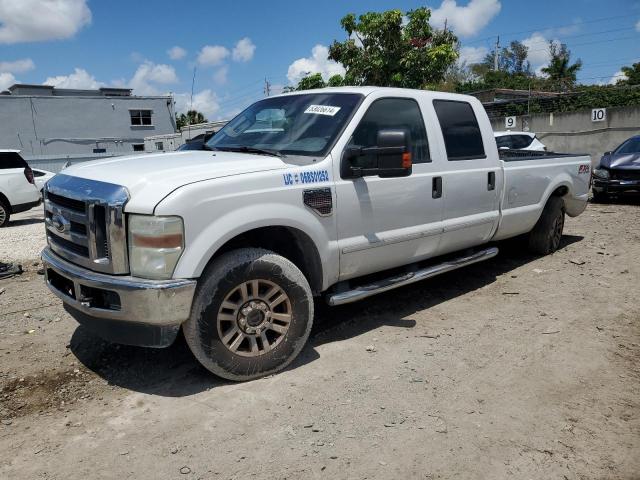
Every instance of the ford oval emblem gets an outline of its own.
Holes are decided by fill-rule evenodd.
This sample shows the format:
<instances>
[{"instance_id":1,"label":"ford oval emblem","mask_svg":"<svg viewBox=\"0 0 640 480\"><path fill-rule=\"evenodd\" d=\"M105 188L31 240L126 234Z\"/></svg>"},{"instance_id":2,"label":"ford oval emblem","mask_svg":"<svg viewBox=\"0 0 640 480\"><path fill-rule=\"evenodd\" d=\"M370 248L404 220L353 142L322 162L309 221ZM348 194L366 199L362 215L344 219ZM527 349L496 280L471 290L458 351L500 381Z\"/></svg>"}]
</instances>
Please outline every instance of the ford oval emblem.
<instances>
[{"instance_id":1,"label":"ford oval emblem","mask_svg":"<svg viewBox=\"0 0 640 480\"><path fill-rule=\"evenodd\" d=\"M51 222L54 227L58 232L63 233L67 230L67 226L69 225L68 219L67 221L62 215L56 214L58 215L53 216Z\"/></svg>"}]
</instances>

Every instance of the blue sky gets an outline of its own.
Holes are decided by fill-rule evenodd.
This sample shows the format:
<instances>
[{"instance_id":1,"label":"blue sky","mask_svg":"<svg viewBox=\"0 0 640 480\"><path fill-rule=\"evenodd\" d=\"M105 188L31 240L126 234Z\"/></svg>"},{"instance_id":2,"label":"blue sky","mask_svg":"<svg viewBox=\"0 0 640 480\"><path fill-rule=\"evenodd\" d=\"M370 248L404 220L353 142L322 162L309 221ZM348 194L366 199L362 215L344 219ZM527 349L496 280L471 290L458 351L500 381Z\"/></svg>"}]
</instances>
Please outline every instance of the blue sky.
<instances>
[{"instance_id":1,"label":"blue sky","mask_svg":"<svg viewBox=\"0 0 640 480\"><path fill-rule=\"evenodd\" d=\"M193 104L211 119L228 117L263 95L264 79L268 79L276 93L308 71L320 71L326 76L340 71L340 66L326 60L326 48L335 39L342 40L346 37L339 24L340 17L350 12L357 14L394 8L405 10L427 5L433 9L433 23L440 26L445 19L461 40L461 56L471 62L479 58L492 47L498 34L503 45L512 40L523 40L529 47L533 66L536 70L546 63L546 40L557 40L567 43L574 57L582 59L585 65L578 78L586 83L607 83L619 73L620 67L640 60L640 0L536 0L436 0L426 3L404 0L328 0L317 2L280 0L233 2L193 1L55 0L0 0L0 90L16 82L41 84L45 82L63 87L90 88L103 85L130 86L139 94L175 94L178 109L185 109L190 102L191 79L195 65L196 75Z\"/></svg>"}]
</instances>

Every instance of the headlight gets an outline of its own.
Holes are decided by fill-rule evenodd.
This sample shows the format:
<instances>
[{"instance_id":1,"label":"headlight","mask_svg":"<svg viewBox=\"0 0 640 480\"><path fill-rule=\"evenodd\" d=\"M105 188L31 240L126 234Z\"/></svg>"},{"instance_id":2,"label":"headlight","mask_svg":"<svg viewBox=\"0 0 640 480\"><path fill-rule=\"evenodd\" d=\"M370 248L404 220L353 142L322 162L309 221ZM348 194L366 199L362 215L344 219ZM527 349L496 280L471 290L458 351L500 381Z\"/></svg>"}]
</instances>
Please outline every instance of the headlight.
<instances>
[{"instance_id":1,"label":"headlight","mask_svg":"<svg viewBox=\"0 0 640 480\"><path fill-rule=\"evenodd\" d=\"M128 238L129 260L131 275L152 279L170 279L184 247L184 231L183 222L180 217L163 217L129 214L128 219Z\"/></svg>"},{"instance_id":2,"label":"headlight","mask_svg":"<svg viewBox=\"0 0 640 480\"><path fill-rule=\"evenodd\" d=\"M599 168L595 168L593 171L593 176L603 179L609 179L610 177L609 171L605 169Z\"/></svg>"}]
</instances>

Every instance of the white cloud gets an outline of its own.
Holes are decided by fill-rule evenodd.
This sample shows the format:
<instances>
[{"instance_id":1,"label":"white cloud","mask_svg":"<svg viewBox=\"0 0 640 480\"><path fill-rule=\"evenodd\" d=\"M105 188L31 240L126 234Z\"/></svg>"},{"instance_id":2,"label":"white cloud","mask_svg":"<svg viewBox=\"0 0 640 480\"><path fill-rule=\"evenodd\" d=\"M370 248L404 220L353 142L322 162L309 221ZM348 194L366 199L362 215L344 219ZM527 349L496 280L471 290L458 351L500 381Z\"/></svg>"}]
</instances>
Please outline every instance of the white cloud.
<instances>
[{"instance_id":1,"label":"white cloud","mask_svg":"<svg viewBox=\"0 0 640 480\"><path fill-rule=\"evenodd\" d=\"M13 74L6 72L8 73L0 73L0 91L6 90L9 87L16 83L18 83L16 79Z\"/></svg>"},{"instance_id":2,"label":"white cloud","mask_svg":"<svg viewBox=\"0 0 640 480\"><path fill-rule=\"evenodd\" d=\"M87 5L85 0L0 0L0 44L11 44L21 42L29 42L62 39L72 37L82 28L91 22L91 12Z\"/></svg>"},{"instance_id":3,"label":"white cloud","mask_svg":"<svg viewBox=\"0 0 640 480\"><path fill-rule=\"evenodd\" d=\"M213 78L214 82L219 85L224 85L227 81L227 76L229 68L225 65L223 65L214 73Z\"/></svg>"},{"instance_id":4,"label":"white cloud","mask_svg":"<svg viewBox=\"0 0 640 480\"><path fill-rule=\"evenodd\" d=\"M461 47L459 53L460 55L458 61L461 64L465 64L470 65L482 62L489 50L485 47Z\"/></svg>"},{"instance_id":5,"label":"white cloud","mask_svg":"<svg viewBox=\"0 0 640 480\"><path fill-rule=\"evenodd\" d=\"M32 70L36 67L34 63L30 58L20 59L20 60L4 62L0 62L0 72L20 73Z\"/></svg>"},{"instance_id":6,"label":"white cloud","mask_svg":"<svg viewBox=\"0 0 640 480\"><path fill-rule=\"evenodd\" d=\"M181 113L185 113L192 108L202 113L210 120L216 119L220 111L219 99L213 91L208 88L197 93L193 97L193 103L191 103L190 93L180 93L173 95L176 103L176 112Z\"/></svg>"},{"instance_id":7,"label":"white cloud","mask_svg":"<svg viewBox=\"0 0 640 480\"><path fill-rule=\"evenodd\" d=\"M635 27L636 31L640 32L640 20L636 23Z\"/></svg>"},{"instance_id":8,"label":"white cloud","mask_svg":"<svg viewBox=\"0 0 640 480\"><path fill-rule=\"evenodd\" d=\"M139 66L131 80L128 82L129 88L133 89L135 94L140 95L157 95L162 92L156 86L177 83L178 79L174 67L164 64L155 64L149 61L146 61Z\"/></svg>"},{"instance_id":9,"label":"white cloud","mask_svg":"<svg viewBox=\"0 0 640 480\"><path fill-rule=\"evenodd\" d=\"M232 53L232 57L234 61L241 62L248 62L253 58L256 47L253 43L250 38L246 37L238 41L233 49Z\"/></svg>"},{"instance_id":10,"label":"white cloud","mask_svg":"<svg viewBox=\"0 0 640 480\"><path fill-rule=\"evenodd\" d=\"M52 77L48 77L42 84L53 86L59 88L82 89L96 89L104 86L104 83L98 81L84 69L79 68L75 68L73 73L67 75L63 75Z\"/></svg>"},{"instance_id":11,"label":"white cloud","mask_svg":"<svg viewBox=\"0 0 640 480\"><path fill-rule=\"evenodd\" d=\"M185 57L187 53L187 51L183 48L179 46L175 46L166 51L171 60L179 60Z\"/></svg>"},{"instance_id":12,"label":"white cloud","mask_svg":"<svg viewBox=\"0 0 640 480\"><path fill-rule=\"evenodd\" d=\"M539 32L535 32L529 37L521 41L523 44L528 47L528 56L527 58L536 74L541 74L541 68L547 65L550 59L549 44L549 39ZM555 43L559 44L559 40L553 40Z\"/></svg>"},{"instance_id":13,"label":"white cloud","mask_svg":"<svg viewBox=\"0 0 640 480\"><path fill-rule=\"evenodd\" d=\"M336 74L344 75L345 71L344 67L340 64L332 60L328 60L328 47L319 44L313 47L311 57L301 58L296 60L289 66L287 76L290 82L296 83L302 78L309 74L320 73L325 80Z\"/></svg>"},{"instance_id":14,"label":"white cloud","mask_svg":"<svg viewBox=\"0 0 640 480\"><path fill-rule=\"evenodd\" d=\"M228 57L230 53L228 49L222 46L217 45L213 46L207 45L203 47L198 55L198 64L205 66L216 66L222 63L224 59Z\"/></svg>"},{"instance_id":15,"label":"white cloud","mask_svg":"<svg viewBox=\"0 0 640 480\"><path fill-rule=\"evenodd\" d=\"M442 28L446 22L449 28L450 26L455 34L464 37L475 35L485 27L501 10L501 4L499 0L470 0L466 6L458 6L456 0L443 0L439 8L432 9L431 23L437 27Z\"/></svg>"}]
</instances>

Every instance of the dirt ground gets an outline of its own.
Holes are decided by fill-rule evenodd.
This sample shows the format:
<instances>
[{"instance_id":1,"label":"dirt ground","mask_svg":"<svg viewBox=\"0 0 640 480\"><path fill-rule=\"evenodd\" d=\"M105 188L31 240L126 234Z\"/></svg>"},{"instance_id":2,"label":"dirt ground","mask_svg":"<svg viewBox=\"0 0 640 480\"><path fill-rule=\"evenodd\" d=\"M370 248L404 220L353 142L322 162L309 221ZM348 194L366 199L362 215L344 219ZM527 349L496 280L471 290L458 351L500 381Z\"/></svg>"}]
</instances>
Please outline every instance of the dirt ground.
<instances>
[{"instance_id":1,"label":"dirt ground","mask_svg":"<svg viewBox=\"0 0 640 480\"><path fill-rule=\"evenodd\" d=\"M44 286L33 257L22 260L27 272L0 284L0 479L114 479L321 478L640 479L640 202L590 206L582 216L567 221L562 249L552 256L537 258L524 254L518 244L503 244L497 258L350 306L330 308L318 303L319 312L309 345L294 364L282 374L242 384L226 383L208 374L193 358L182 340L162 351L104 343L76 324Z\"/></svg>"}]
</instances>

